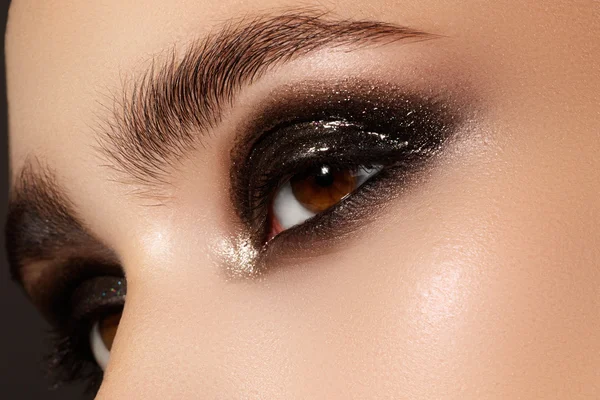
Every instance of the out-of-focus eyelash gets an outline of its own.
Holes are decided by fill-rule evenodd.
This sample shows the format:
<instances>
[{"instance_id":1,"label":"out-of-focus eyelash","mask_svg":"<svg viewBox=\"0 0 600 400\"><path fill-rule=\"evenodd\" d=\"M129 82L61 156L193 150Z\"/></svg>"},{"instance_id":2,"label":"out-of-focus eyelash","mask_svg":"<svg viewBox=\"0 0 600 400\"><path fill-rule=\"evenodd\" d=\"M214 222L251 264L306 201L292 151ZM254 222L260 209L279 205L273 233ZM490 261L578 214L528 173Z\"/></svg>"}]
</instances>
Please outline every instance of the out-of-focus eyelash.
<instances>
[{"instance_id":1,"label":"out-of-focus eyelash","mask_svg":"<svg viewBox=\"0 0 600 400\"><path fill-rule=\"evenodd\" d=\"M252 243L263 256L313 247L317 240L338 238L372 213L374 206L388 200L407 181L412 172L419 170L441 149L452 135L461 119L457 112L441 98L407 94L404 90L387 85L384 89L358 82L349 87L317 83L308 85L303 90L293 89L289 97L273 96L275 103L263 105L261 114L240 130L244 133L232 152L231 191L234 208L250 233ZM57 285L52 308L59 317L51 353L48 358L48 369L56 386L76 381L85 381L90 393L96 393L102 381L103 372L96 362L90 346L90 331L95 321L105 313L123 309L125 295L120 293L109 301L103 295L111 284L123 278L101 275L107 271L104 265L93 269L80 263L78 282ZM340 202L300 224L290 228L269 239L268 234L269 208L278 187L297 174L324 164L336 170L353 170L377 166L378 172Z\"/></svg>"},{"instance_id":2,"label":"out-of-focus eyelash","mask_svg":"<svg viewBox=\"0 0 600 400\"><path fill-rule=\"evenodd\" d=\"M126 293L126 281L123 277L115 276L100 276L83 281L71 294L68 302L64 305L70 315L61 326L55 327L50 333L51 345L50 352L46 357L46 369L53 388L57 388L70 383L81 382L85 385L86 393L95 394L99 388L103 377L103 371L97 363L90 347L90 332L93 325L98 319L110 313L122 310Z\"/></svg>"},{"instance_id":3,"label":"out-of-focus eyelash","mask_svg":"<svg viewBox=\"0 0 600 400\"><path fill-rule=\"evenodd\" d=\"M98 390L103 378L103 372L99 365L96 363L89 344L89 330L91 326L86 324L68 332L57 329L53 329L50 333L50 351L46 356L46 373L50 381L51 388L56 389L69 384L83 382L85 394L95 394Z\"/></svg>"}]
</instances>

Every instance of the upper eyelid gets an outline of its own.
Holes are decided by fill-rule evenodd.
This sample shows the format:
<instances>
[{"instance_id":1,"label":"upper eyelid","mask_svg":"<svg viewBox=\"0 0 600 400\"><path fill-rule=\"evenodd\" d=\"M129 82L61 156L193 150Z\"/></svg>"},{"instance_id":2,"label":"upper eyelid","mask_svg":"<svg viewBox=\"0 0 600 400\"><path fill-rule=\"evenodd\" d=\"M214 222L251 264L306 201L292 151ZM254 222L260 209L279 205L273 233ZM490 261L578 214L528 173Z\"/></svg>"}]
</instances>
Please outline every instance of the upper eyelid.
<instances>
[{"instance_id":1,"label":"upper eyelid","mask_svg":"<svg viewBox=\"0 0 600 400\"><path fill-rule=\"evenodd\" d=\"M93 272L98 265L103 270L120 271L118 256L95 237L77 213L76 207L70 200L65 189L58 180L53 170L39 160L31 158L20 172L12 189L5 229L6 248L13 279L24 287L32 301L50 322L55 323L60 319L54 308L57 282L82 271Z\"/></svg>"},{"instance_id":2,"label":"upper eyelid","mask_svg":"<svg viewBox=\"0 0 600 400\"><path fill-rule=\"evenodd\" d=\"M306 162L325 161L322 157L307 154L296 160L295 154L301 154L307 143L318 143L333 144L328 138L337 137L331 157L344 162L344 166L388 160L389 166L416 167L423 165L420 161L431 158L436 149L459 131L459 127L466 119L466 103L458 102L455 94L442 91L434 95L429 91L424 93L416 92L405 87L363 80L341 83L312 81L304 84L300 90L289 91L282 89L288 96L271 95L272 102L264 103L254 111L259 117L249 118L250 122L244 127L231 156L231 181L232 199L241 219L251 228L252 243L260 247L264 244L261 224L264 218L264 207L256 207L256 197L250 188L258 182L259 192L263 194L268 190L273 190L273 183L296 168L306 166ZM337 129L343 129L344 134L325 131L318 133L319 127L327 128L326 124L312 124L332 114L335 120L347 121ZM342 150L354 148L358 142L366 146L368 142L380 159L373 159L375 153L352 151L351 158ZM382 151L384 147L389 149L394 148L394 154ZM355 136L361 132L369 136ZM406 141L410 137L410 145Z\"/></svg>"},{"instance_id":3,"label":"upper eyelid","mask_svg":"<svg viewBox=\"0 0 600 400\"><path fill-rule=\"evenodd\" d=\"M458 125L470 118L470 110L474 108L475 101L459 93L452 93L441 89L437 91L428 88L428 92L384 81L358 78L339 81L308 80L292 86L284 85L269 93L268 100L254 108L253 114L245 117L245 121L236 130L241 133L237 137L231 153L232 173L249 155L249 151L254 148L257 142L288 126L304 122L331 121L342 121L361 129L366 120L378 119L395 131L405 123L413 123L416 115L431 114L423 116L428 120L427 124L441 124L444 130L453 130ZM405 114L400 121L397 117L400 110L404 110Z\"/></svg>"},{"instance_id":4,"label":"upper eyelid","mask_svg":"<svg viewBox=\"0 0 600 400\"><path fill-rule=\"evenodd\" d=\"M108 118L100 121L98 132L98 149L103 159L121 174L123 181L137 183L141 186L156 189L169 183L169 173L174 166L173 160L183 157L197 146L203 133L220 123L222 106L230 103L241 87L254 81L275 65L326 47L348 46L358 48L375 43L380 44L405 40L426 40L436 36L405 27L374 21L357 21L334 19L325 13L301 11L291 11L277 16L265 15L228 22L218 31L192 44L182 57L178 58L174 52L167 62L154 64L141 80L125 90L123 97L117 101Z\"/></svg>"},{"instance_id":5,"label":"upper eyelid","mask_svg":"<svg viewBox=\"0 0 600 400\"><path fill-rule=\"evenodd\" d=\"M240 87L258 78L274 65L318 49L345 45L359 47L374 43L383 43L409 39L424 40L435 36L416 30L375 21L339 20L318 12L292 11L277 16L263 15L248 19L234 20L227 23L219 31L193 43L181 58L177 58L175 53L164 63L155 62L142 78L120 96L116 96L114 105L108 107L109 115L99 121L96 132L97 148L106 164L123 173L122 180L129 183L136 183L143 188L152 188L152 196L160 192L160 186L169 185L169 170L174 159L180 159L198 143L200 131L208 129L219 122L221 105L229 103ZM76 213L62 190L53 191L61 194L62 203L70 206L65 214L56 203L52 215L76 216L69 226L82 233L83 242L89 243L100 252L109 253L108 249L95 239L77 218ZM35 168L34 174L30 174L29 164L15 174L18 180L12 189L17 196L24 191L22 185L32 175L34 184L44 183L43 169ZM57 232L56 224L46 224L37 231ZM53 190L57 187L52 179L52 185L37 185L42 188ZM49 202L36 201L32 206L42 205L47 211ZM17 233L17 227L9 223L8 229ZM11 262L15 269L20 260ZM240 57L240 48L245 52ZM110 259L117 259L112 253Z\"/></svg>"},{"instance_id":6,"label":"upper eyelid","mask_svg":"<svg viewBox=\"0 0 600 400\"><path fill-rule=\"evenodd\" d=\"M70 318L77 320L96 313L98 309L104 309L121 308L124 304L127 293L127 281L123 276L101 275L84 281L72 292L70 299Z\"/></svg>"}]
</instances>

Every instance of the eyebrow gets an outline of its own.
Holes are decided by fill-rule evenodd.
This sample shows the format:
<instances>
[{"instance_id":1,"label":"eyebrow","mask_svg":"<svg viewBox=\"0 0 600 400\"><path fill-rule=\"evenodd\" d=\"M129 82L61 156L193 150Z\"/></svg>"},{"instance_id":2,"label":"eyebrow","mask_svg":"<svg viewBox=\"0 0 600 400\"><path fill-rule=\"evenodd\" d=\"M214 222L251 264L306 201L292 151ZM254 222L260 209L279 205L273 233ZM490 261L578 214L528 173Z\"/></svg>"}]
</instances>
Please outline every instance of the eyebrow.
<instances>
[{"instance_id":1,"label":"eyebrow","mask_svg":"<svg viewBox=\"0 0 600 400\"><path fill-rule=\"evenodd\" d=\"M47 272L55 269L52 265L62 264L87 257L108 265L117 265L117 256L113 253L91 234L78 217L74 207L59 184L52 170L34 158L28 161L20 172L17 182L11 193L6 224L5 245L12 278L24 287L39 308L46 308L49 295L45 287Z\"/></svg>"},{"instance_id":2,"label":"eyebrow","mask_svg":"<svg viewBox=\"0 0 600 400\"><path fill-rule=\"evenodd\" d=\"M179 59L174 49L167 62L159 63L155 59L148 71L123 92L121 99L115 102L111 114L100 122L97 138L98 146L108 165L119 172L123 181L153 188L168 182L175 164L196 148L204 133L220 124L224 106L233 104L236 95L244 85L250 85L271 69L302 56L322 49L359 48L375 45L382 45L409 39L416 41L429 39L436 36L409 28L381 22L329 18L327 13L290 12L275 16L260 16L229 21L217 31L191 44L183 56Z\"/></svg>"},{"instance_id":3,"label":"eyebrow","mask_svg":"<svg viewBox=\"0 0 600 400\"><path fill-rule=\"evenodd\" d=\"M231 104L244 85L250 85L271 69L309 53L324 49L364 48L373 45L382 45L404 40L426 40L437 36L409 28L381 22L329 18L327 13L302 11L231 20L206 37L193 41L180 58L174 49L165 62L154 60L149 69L128 87L124 87L121 96L116 96L108 114L99 122L96 141L106 165L122 174L122 181L152 187L167 183L176 163L197 147L203 134L220 124L224 107ZM76 209L50 169L38 162L28 162L16 177L11 193L6 228L6 246L13 278L22 284L30 294L43 279L31 264L58 258L65 259L80 250L112 260L116 258L94 237L77 216Z\"/></svg>"},{"instance_id":4,"label":"eyebrow","mask_svg":"<svg viewBox=\"0 0 600 400\"><path fill-rule=\"evenodd\" d=\"M37 160L30 160L20 172L16 185L11 192L6 228L6 245L11 273L14 278L20 279L21 272L19 267L23 262L45 260L48 254L54 254L58 248L70 247L86 236L85 230L77 218L73 206L68 199L62 192L54 174Z\"/></svg>"}]
</instances>

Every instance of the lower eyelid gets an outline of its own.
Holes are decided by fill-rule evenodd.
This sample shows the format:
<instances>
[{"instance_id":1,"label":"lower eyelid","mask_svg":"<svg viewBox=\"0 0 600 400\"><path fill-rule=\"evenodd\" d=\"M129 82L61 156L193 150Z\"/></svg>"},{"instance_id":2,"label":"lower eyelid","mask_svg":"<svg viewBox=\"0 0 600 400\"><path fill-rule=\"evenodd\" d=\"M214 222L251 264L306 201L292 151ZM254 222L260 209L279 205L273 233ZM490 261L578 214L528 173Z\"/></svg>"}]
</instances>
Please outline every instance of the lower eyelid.
<instances>
[{"instance_id":1,"label":"lower eyelid","mask_svg":"<svg viewBox=\"0 0 600 400\"><path fill-rule=\"evenodd\" d=\"M275 229L275 234L300 224L318 214L306 208L295 198L290 181L288 180L278 190L274 197L272 208L273 215L276 216L275 221L279 224L278 229ZM383 169L383 165L375 165L368 167L359 167L354 175L356 179L356 185L352 192L347 193L349 196L369 179L378 173Z\"/></svg>"},{"instance_id":2,"label":"lower eyelid","mask_svg":"<svg viewBox=\"0 0 600 400\"><path fill-rule=\"evenodd\" d=\"M305 254L312 254L319 249L323 249L336 244L358 229L374 221L383 209L380 205L392 199L399 194L398 180L404 181L406 172L404 168L394 166L383 169L365 182L356 192L328 210L314 216L310 222L294 226L275 237L262 255L259 264L268 263L275 259L300 256L299 251ZM306 236L311 237L309 241L299 239ZM261 268L268 270L266 266Z\"/></svg>"}]
</instances>

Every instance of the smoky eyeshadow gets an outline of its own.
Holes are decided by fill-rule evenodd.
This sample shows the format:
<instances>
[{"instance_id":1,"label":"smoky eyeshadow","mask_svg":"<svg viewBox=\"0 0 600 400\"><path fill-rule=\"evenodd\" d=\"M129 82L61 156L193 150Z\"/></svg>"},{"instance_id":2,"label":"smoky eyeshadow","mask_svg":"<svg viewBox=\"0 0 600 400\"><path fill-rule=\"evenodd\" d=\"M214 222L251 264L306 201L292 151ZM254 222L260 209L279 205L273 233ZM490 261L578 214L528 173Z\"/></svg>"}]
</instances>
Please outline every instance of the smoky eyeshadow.
<instances>
[{"instance_id":1,"label":"smoky eyeshadow","mask_svg":"<svg viewBox=\"0 0 600 400\"><path fill-rule=\"evenodd\" d=\"M302 224L281 234L272 241L286 242L286 249L296 246L301 240L294 240L294 246L290 246L292 237L304 236L309 243L329 237L326 226L336 227L337 238L343 236L343 227L360 219L360 212L348 212L352 208L370 209L355 204L370 193L370 203L381 202L405 185L410 174L423 169L431 159L443 149L465 119L461 103L447 93L420 92L384 83L354 81L337 83L325 82L306 82L299 86L288 86L270 95L271 100L261 105L243 129L244 133L232 152L231 188L232 200L256 247L264 247L265 226L272 193L281 183L305 169L324 163L343 169L375 164L385 166L384 171L366 184L346 201L313 218L310 224Z\"/></svg>"},{"instance_id":2,"label":"smoky eyeshadow","mask_svg":"<svg viewBox=\"0 0 600 400\"><path fill-rule=\"evenodd\" d=\"M50 323L58 329L68 328L80 321L93 317L92 311L101 311L113 306L123 306L126 292L126 280L120 265L108 261L77 257L44 267L44 275L39 279L46 284L36 289L35 304ZM114 285L121 280L123 288L119 293L118 299L114 296L112 291L107 286L109 282ZM110 291L109 296L102 296L102 291ZM100 285L101 281L107 282L104 286Z\"/></svg>"},{"instance_id":3,"label":"smoky eyeshadow","mask_svg":"<svg viewBox=\"0 0 600 400\"><path fill-rule=\"evenodd\" d=\"M104 314L110 311L121 309L124 305L127 292L127 282L124 277L104 275L96 277L88 280L79 285L72 295L70 301L70 309L71 319L78 320L84 318L93 320L95 316Z\"/></svg>"}]
</instances>

